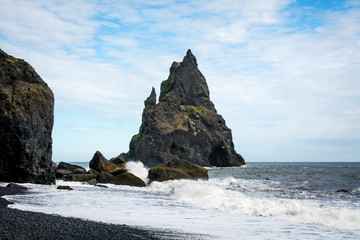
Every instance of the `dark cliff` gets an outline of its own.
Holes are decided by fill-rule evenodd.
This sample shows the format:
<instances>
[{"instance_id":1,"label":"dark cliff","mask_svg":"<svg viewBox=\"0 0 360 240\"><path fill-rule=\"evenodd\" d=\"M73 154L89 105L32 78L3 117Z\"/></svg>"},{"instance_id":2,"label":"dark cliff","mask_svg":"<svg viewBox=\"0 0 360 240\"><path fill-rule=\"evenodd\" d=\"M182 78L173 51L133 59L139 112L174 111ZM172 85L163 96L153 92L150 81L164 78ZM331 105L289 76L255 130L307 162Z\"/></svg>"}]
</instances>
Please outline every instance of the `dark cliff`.
<instances>
[{"instance_id":1,"label":"dark cliff","mask_svg":"<svg viewBox=\"0 0 360 240\"><path fill-rule=\"evenodd\" d=\"M51 136L53 124L54 98L52 91L30 65L22 59L18 59L11 56L0 50L0 181L29 182L33 183L50 184L55 183L55 170L52 164L52 138Z\"/></svg>"},{"instance_id":2,"label":"dark cliff","mask_svg":"<svg viewBox=\"0 0 360 240\"><path fill-rule=\"evenodd\" d=\"M138 134L134 135L130 143L130 149L126 156L126 159L139 160L149 167L158 166L172 160L185 160L201 166L239 166L245 164L244 160L234 149L231 131L226 125L224 120L221 115L217 114L214 105L210 100L208 87L205 78L199 70L195 56L189 50L181 63L175 62L171 65L169 78L162 82L159 103L156 104L156 98L155 89L153 88L151 94L145 102L145 106L142 116L142 124Z\"/></svg>"}]
</instances>

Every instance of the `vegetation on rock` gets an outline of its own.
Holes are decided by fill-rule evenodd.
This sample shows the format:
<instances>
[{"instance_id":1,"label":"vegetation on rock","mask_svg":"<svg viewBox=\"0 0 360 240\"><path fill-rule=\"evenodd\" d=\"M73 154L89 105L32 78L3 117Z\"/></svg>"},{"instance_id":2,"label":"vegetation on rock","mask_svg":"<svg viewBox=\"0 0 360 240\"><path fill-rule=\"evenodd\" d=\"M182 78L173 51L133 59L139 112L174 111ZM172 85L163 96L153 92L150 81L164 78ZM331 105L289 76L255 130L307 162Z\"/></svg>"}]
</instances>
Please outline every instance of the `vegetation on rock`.
<instances>
[{"instance_id":1,"label":"vegetation on rock","mask_svg":"<svg viewBox=\"0 0 360 240\"><path fill-rule=\"evenodd\" d=\"M199 70L195 56L189 50L181 63L174 62L170 68L170 73L168 79L162 82L159 101L156 105L156 95L153 87L151 94L145 102L145 107L142 116L142 123L139 129L139 133L133 136L129 145L129 151L126 155L125 160L139 160L149 167L159 166L169 161L180 159L202 166L239 166L245 164L244 160L241 155L236 153L232 139L231 131L225 124L225 120L217 112L209 97L209 91L205 78Z\"/></svg>"}]
</instances>

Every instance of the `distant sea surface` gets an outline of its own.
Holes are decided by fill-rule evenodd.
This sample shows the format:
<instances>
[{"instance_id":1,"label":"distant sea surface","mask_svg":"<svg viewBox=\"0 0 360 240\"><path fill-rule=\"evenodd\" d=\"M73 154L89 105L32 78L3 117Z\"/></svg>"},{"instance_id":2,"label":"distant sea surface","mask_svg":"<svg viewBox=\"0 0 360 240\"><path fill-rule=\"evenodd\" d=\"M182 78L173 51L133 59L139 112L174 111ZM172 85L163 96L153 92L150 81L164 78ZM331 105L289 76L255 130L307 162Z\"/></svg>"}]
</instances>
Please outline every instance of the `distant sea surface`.
<instances>
[{"instance_id":1,"label":"distant sea surface","mask_svg":"<svg viewBox=\"0 0 360 240\"><path fill-rule=\"evenodd\" d=\"M102 188L75 182L57 181L57 185L71 185L74 191L57 191L55 186L26 184L34 194L28 195L7 196L6 198L15 202L11 207L18 209L56 214L112 223L171 229L176 231L209 234L209 239L348 239L360 239L360 163L250 163L243 167L219 168L209 168L209 181L197 181L181 180L162 182L155 182L143 188L107 184L108 188ZM147 169L139 162L130 162L127 166L131 171L146 181ZM89 163L74 163L87 168Z\"/></svg>"}]
</instances>

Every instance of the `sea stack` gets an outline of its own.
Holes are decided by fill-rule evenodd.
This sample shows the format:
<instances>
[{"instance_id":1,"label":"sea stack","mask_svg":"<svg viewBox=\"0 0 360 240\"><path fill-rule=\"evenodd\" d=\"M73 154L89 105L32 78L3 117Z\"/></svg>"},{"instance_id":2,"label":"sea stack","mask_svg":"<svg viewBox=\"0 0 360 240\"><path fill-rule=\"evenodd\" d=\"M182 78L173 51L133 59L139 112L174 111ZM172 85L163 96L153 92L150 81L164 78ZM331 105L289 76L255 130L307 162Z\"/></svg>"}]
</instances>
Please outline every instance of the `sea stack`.
<instances>
[{"instance_id":1,"label":"sea stack","mask_svg":"<svg viewBox=\"0 0 360 240\"><path fill-rule=\"evenodd\" d=\"M18 59L11 56L0 50L0 181L7 182L26 182L44 184L51 184L55 183L55 171L52 160L52 136L51 138L53 124L54 98L52 91L30 65L22 59Z\"/></svg>"},{"instance_id":2,"label":"sea stack","mask_svg":"<svg viewBox=\"0 0 360 240\"><path fill-rule=\"evenodd\" d=\"M182 62L173 62L168 79L162 82L160 95L158 104L156 101L156 95L154 87L150 95L145 101L145 106L142 116L142 123L138 134L134 135L131 140L128 153L126 155L126 160L139 160L149 167L159 166L170 161L184 160L202 166L214 166L223 167L244 165L245 163L241 155L237 154L234 148L231 131L226 125L222 116L218 114L213 104L210 100L208 87L205 78L199 70L195 57L189 49Z\"/></svg>"}]
</instances>

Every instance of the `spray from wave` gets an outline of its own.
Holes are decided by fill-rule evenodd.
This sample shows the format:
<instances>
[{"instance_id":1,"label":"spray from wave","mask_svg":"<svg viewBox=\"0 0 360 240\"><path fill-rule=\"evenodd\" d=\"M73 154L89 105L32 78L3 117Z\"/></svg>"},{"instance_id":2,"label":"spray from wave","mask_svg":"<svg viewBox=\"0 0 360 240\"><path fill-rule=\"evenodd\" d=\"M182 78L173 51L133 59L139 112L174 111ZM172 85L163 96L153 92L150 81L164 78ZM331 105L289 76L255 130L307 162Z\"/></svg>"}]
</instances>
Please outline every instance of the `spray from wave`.
<instances>
[{"instance_id":1,"label":"spray from wave","mask_svg":"<svg viewBox=\"0 0 360 240\"><path fill-rule=\"evenodd\" d=\"M181 180L162 183L157 183L150 185L155 189L166 192L176 200L180 202L205 209L219 210L239 214L252 215L266 217L272 217L280 220L284 220L296 223L300 223L321 225L343 230L360 230L360 210L343 207L337 207L329 205L313 200L303 200L279 198L270 198L252 197L240 192L225 187L237 180L230 178L228 179L214 179L207 181L195 181Z\"/></svg>"},{"instance_id":2,"label":"spray from wave","mask_svg":"<svg viewBox=\"0 0 360 240\"><path fill-rule=\"evenodd\" d=\"M134 173L133 174L141 179L147 184L149 180L147 178L148 174L148 170L144 165L142 162L136 161L131 161L126 163L126 168L130 173Z\"/></svg>"}]
</instances>

